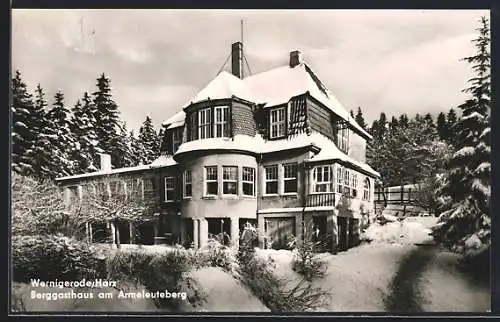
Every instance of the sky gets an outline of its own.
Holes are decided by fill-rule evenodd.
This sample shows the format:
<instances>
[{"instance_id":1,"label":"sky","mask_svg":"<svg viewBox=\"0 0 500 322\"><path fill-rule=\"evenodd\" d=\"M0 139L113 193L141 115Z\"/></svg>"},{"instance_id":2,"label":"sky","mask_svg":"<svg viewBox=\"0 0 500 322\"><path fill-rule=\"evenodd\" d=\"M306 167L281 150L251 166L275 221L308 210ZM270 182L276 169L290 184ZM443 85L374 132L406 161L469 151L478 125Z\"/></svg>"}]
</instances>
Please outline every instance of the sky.
<instances>
[{"instance_id":1,"label":"sky","mask_svg":"<svg viewBox=\"0 0 500 322\"><path fill-rule=\"evenodd\" d=\"M62 10L12 9L12 71L19 69L30 90L34 92L37 82L45 89L50 105L56 91L61 90L65 94L67 106L71 106L87 91L91 93L96 90L96 79L104 72L111 80L112 95L129 130L137 130L146 117L150 116L158 130L161 122L173 115L218 74L230 54L231 44L241 39L241 20L244 21L243 35L244 51L252 74L288 64L289 51L300 50L305 60L319 77L348 110L360 108L369 124L383 112L388 115L438 113L459 105L466 98L461 92L471 75L470 66L459 58L475 54L471 40L477 36L475 30L482 15L489 17L489 11L479 10L240 10L115 10Z\"/></svg>"}]
</instances>

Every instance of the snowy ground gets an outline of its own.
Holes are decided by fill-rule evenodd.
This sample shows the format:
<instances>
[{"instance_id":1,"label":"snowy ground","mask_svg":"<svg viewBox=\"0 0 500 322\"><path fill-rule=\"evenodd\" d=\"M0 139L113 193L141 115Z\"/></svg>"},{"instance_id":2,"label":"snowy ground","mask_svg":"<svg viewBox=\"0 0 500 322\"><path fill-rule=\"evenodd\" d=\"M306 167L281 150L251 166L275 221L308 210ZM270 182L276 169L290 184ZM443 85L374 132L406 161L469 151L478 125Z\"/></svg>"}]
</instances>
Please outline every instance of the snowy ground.
<instances>
[{"instance_id":1,"label":"snowy ground","mask_svg":"<svg viewBox=\"0 0 500 322\"><path fill-rule=\"evenodd\" d=\"M415 297L416 311L437 312L441 311L486 312L490 307L491 294L489 288L477 285L456 268L458 256L433 245L428 230L436 223L436 217L411 217L401 223L397 222L381 225L373 224L366 233L373 241L335 255L323 254L317 255L327 263L328 268L326 276L313 282L314 286L331 291L332 298L319 311L378 312L389 311L387 298L398 296L401 290L393 288L408 288L409 296ZM276 261L276 273L294 280L300 278L291 268L293 257L292 252L284 250L258 250L258 255L265 257L269 256ZM416 265L409 264L409 260L421 260L427 261L421 271L411 271ZM404 306L408 303L398 303L399 310L410 312L410 308ZM404 280L396 279L397 275Z\"/></svg>"}]
</instances>

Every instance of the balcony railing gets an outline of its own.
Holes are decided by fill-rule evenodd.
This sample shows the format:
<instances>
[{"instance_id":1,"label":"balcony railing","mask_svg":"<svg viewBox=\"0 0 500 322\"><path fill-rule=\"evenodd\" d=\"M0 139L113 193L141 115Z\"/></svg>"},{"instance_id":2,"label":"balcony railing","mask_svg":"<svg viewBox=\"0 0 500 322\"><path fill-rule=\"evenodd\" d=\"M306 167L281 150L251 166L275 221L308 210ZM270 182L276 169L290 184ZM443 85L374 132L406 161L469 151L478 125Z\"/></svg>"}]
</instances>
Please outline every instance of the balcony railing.
<instances>
[{"instance_id":1,"label":"balcony railing","mask_svg":"<svg viewBox=\"0 0 500 322\"><path fill-rule=\"evenodd\" d=\"M314 194L310 194L306 196L306 207L327 206L335 206L335 202L336 194L334 193L316 193Z\"/></svg>"}]
</instances>

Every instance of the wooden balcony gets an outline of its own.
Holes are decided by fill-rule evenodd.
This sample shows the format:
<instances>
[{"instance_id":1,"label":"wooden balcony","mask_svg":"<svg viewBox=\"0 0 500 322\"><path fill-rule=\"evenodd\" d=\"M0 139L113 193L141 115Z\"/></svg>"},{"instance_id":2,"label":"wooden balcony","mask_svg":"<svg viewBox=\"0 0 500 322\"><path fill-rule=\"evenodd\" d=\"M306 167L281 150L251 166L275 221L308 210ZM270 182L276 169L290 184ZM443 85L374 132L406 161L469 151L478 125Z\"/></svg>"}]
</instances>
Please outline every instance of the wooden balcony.
<instances>
[{"instance_id":1,"label":"wooden balcony","mask_svg":"<svg viewBox=\"0 0 500 322\"><path fill-rule=\"evenodd\" d=\"M308 194L306 197L306 202L305 206L307 207L326 206L335 206L335 202L336 194L334 193L315 193L313 194Z\"/></svg>"}]
</instances>

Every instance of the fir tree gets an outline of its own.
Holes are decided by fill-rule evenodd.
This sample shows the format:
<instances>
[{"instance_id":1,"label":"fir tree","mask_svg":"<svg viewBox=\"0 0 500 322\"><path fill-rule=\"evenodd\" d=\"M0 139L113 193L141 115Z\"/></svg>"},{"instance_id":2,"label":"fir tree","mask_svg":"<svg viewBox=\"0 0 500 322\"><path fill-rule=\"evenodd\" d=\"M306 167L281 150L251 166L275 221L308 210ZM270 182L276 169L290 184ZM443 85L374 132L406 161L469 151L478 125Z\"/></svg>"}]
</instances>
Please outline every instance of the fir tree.
<instances>
[{"instance_id":1,"label":"fir tree","mask_svg":"<svg viewBox=\"0 0 500 322\"><path fill-rule=\"evenodd\" d=\"M446 120L446 114L445 116L444 112L440 112L437 119L437 131L440 139L443 140L447 140L449 135L449 133Z\"/></svg>"},{"instance_id":2,"label":"fir tree","mask_svg":"<svg viewBox=\"0 0 500 322\"><path fill-rule=\"evenodd\" d=\"M462 59L471 65L475 75L468 81L468 87L462 90L471 96L460 106L461 116L454 126L455 146L456 151L449 160L443 186L439 191L443 203L438 228L434 230L434 236L446 246L458 251L477 250L481 251L488 250L491 243L491 231L490 192L491 188L490 175L491 168L490 157L490 110L491 106L490 91L490 48L489 25L487 18L482 17L481 26L478 30L479 36L473 40L477 51L475 55Z\"/></svg>"},{"instance_id":3,"label":"fir tree","mask_svg":"<svg viewBox=\"0 0 500 322\"><path fill-rule=\"evenodd\" d=\"M21 77L21 73L18 69L15 76L12 80L11 86L12 96L12 104L11 108L12 116L12 149L11 160L13 170L20 174L27 175L33 174L33 160L29 157L33 155L33 143L36 136L32 125L34 118L33 114L34 106L32 95L28 92L27 87Z\"/></svg>"},{"instance_id":4,"label":"fir tree","mask_svg":"<svg viewBox=\"0 0 500 322\"><path fill-rule=\"evenodd\" d=\"M367 125L364 119L363 114L360 107L358 107L357 112L355 116L355 119L358 124L364 129L366 130L367 129Z\"/></svg>"},{"instance_id":5,"label":"fir tree","mask_svg":"<svg viewBox=\"0 0 500 322\"><path fill-rule=\"evenodd\" d=\"M151 118L148 115L140 128L138 138L145 151L145 162L150 163L158 157L160 153L160 143L158 139L158 135L154 129Z\"/></svg>"},{"instance_id":6,"label":"fir tree","mask_svg":"<svg viewBox=\"0 0 500 322\"><path fill-rule=\"evenodd\" d=\"M131 166L133 165L133 160L131 154L131 145L125 123L119 125L119 134L113 137L111 142L112 146L110 152L112 156L115 156L115 161L114 163L115 167L119 168Z\"/></svg>"},{"instance_id":7,"label":"fir tree","mask_svg":"<svg viewBox=\"0 0 500 322\"><path fill-rule=\"evenodd\" d=\"M402 113L404 114L401 114L398 121L399 125L403 127L407 127L409 123L409 119L407 115L405 114L407 113Z\"/></svg>"},{"instance_id":8,"label":"fir tree","mask_svg":"<svg viewBox=\"0 0 500 322\"><path fill-rule=\"evenodd\" d=\"M116 161L122 157L113 153L112 150L119 151L113 147L113 143L117 141L120 129L119 120L119 114L118 107L112 98L111 92L110 81L103 73L97 80L97 91L93 93L94 99L94 103L96 108L95 113L95 120L96 118L95 129L99 142L98 147L105 153L109 153L111 156L112 163L114 167L117 167Z\"/></svg>"},{"instance_id":9,"label":"fir tree","mask_svg":"<svg viewBox=\"0 0 500 322\"><path fill-rule=\"evenodd\" d=\"M447 139L449 143L454 144L455 139L454 130L455 132L454 127L457 122L458 118L458 117L454 109L453 108L448 112L447 117L447 123L446 121L447 127Z\"/></svg>"},{"instance_id":10,"label":"fir tree","mask_svg":"<svg viewBox=\"0 0 500 322\"><path fill-rule=\"evenodd\" d=\"M34 116L35 114L35 131L37 134L34 143L33 149L34 153L33 157L34 163L34 175L39 178L46 179L54 177L53 169L54 169L52 156L53 152L52 146L57 143L58 138L52 127L51 129L51 123L48 117L48 113L47 108L48 104L45 98L45 94L42 87L38 83L36 90Z\"/></svg>"},{"instance_id":11,"label":"fir tree","mask_svg":"<svg viewBox=\"0 0 500 322\"><path fill-rule=\"evenodd\" d=\"M98 141L94 126L95 124L94 109L92 101L87 92L84 92L83 105L82 105L79 99L73 108L72 113L71 131L77 144L77 148L72 155L72 159L75 163L75 173L85 173L95 171L97 170L95 163L98 156L96 146Z\"/></svg>"},{"instance_id":12,"label":"fir tree","mask_svg":"<svg viewBox=\"0 0 500 322\"><path fill-rule=\"evenodd\" d=\"M78 148L71 132L70 112L66 107L64 101L64 94L59 90L54 97L55 102L54 102L53 106L48 113L48 118L51 124L49 126L51 132L51 136L57 135L57 140L52 147L52 176L54 177L72 174L74 170L74 163L71 157L72 157Z\"/></svg>"},{"instance_id":13,"label":"fir tree","mask_svg":"<svg viewBox=\"0 0 500 322\"><path fill-rule=\"evenodd\" d=\"M146 155L146 151L141 141L135 135L133 131L130 132L131 155L132 165L136 165L145 164L147 163Z\"/></svg>"}]
</instances>

